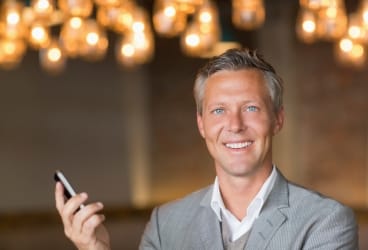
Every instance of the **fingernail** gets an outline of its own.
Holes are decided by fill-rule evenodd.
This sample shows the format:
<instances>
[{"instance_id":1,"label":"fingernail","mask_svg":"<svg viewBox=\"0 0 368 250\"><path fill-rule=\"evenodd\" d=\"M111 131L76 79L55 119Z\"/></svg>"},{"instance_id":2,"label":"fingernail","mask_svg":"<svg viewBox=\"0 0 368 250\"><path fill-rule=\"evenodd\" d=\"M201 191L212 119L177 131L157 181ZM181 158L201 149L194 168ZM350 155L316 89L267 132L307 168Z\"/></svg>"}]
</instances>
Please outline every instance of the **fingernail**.
<instances>
[{"instance_id":1,"label":"fingernail","mask_svg":"<svg viewBox=\"0 0 368 250\"><path fill-rule=\"evenodd\" d=\"M87 193L83 192L82 194L81 192L81 197L83 198L87 198L88 197Z\"/></svg>"}]
</instances>

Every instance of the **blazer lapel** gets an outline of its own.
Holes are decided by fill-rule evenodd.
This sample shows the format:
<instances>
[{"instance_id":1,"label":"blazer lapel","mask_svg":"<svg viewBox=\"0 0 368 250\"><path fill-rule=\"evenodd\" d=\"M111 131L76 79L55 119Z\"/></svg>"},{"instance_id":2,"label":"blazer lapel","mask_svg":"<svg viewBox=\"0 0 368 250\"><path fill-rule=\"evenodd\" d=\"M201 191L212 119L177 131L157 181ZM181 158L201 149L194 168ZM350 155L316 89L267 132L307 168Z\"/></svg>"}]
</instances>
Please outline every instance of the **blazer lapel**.
<instances>
[{"instance_id":1,"label":"blazer lapel","mask_svg":"<svg viewBox=\"0 0 368 250\"><path fill-rule=\"evenodd\" d=\"M198 214L198 222L200 230L198 237L200 238L201 242L201 249L218 250L223 250L223 245L221 232L220 223L216 215L210 206L210 202L212 193L212 189L211 187L203 199L201 203L202 212Z\"/></svg>"},{"instance_id":2,"label":"blazer lapel","mask_svg":"<svg viewBox=\"0 0 368 250\"><path fill-rule=\"evenodd\" d=\"M246 245L246 249L265 249L270 241L277 231L282 225L287 218L281 211L281 209L289 206L288 197L288 188L286 179L285 179L278 170L278 175L273 188L263 207L261 212L259 216L254 223L247 243Z\"/></svg>"}]
</instances>

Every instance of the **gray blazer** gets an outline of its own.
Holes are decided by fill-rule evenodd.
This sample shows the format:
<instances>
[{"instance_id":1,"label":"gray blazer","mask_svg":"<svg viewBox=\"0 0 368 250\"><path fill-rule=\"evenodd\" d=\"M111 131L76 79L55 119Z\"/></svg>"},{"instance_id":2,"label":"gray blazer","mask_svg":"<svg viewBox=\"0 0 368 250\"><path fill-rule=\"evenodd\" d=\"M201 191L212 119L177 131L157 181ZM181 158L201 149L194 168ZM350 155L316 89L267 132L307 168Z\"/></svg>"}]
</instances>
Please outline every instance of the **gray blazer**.
<instances>
[{"instance_id":1,"label":"gray blazer","mask_svg":"<svg viewBox=\"0 0 368 250\"><path fill-rule=\"evenodd\" d=\"M339 249L358 249L357 224L352 210L333 200L289 182L278 172L277 178L272 191L265 203L259 216L254 223L245 249L258 250L264 249L277 250L320 249L326 250ZM161 206L153 210L150 221L147 225L139 246L140 250L156 249L169 250L205 250L223 250L220 223L210 205L212 193L212 186L203 189L191 194L184 198Z\"/></svg>"}]
</instances>

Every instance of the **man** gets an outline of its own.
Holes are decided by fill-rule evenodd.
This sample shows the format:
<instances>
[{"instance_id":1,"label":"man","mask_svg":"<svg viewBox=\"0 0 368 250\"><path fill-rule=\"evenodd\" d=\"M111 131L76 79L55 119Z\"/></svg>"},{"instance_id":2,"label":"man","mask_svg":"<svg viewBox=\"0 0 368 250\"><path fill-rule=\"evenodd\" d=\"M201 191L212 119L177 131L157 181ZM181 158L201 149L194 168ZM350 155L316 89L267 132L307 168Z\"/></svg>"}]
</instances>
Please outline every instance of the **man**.
<instances>
[{"instance_id":1,"label":"man","mask_svg":"<svg viewBox=\"0 0 368 250\"><path fill-rule=\"evenodd\" d=\"M165 250L186 249L273 249L358 249L357 227L352 210L333 200L288 182L272 162L272 139L282 128L284 120L284 112L282 104L282 96L283 90L282 81L273 68L256 52L243 49L232 49L217 57L212 58L199 72L195 84L194 91L197 107L197 121L199 130L214 161L216 176L214 184L178 200L155 208L143 235L139 249L161 249ZM89 205L74 214L79 205L86 200L86 195L79 195L65 204L62 195L62 189L59 184L56 189L56 201L58 210L61 215L67 236L81 249L109 249L108 235L102 224L103 216L95 214L103 207L97 203Z\"/></svg>"}]
</instances>

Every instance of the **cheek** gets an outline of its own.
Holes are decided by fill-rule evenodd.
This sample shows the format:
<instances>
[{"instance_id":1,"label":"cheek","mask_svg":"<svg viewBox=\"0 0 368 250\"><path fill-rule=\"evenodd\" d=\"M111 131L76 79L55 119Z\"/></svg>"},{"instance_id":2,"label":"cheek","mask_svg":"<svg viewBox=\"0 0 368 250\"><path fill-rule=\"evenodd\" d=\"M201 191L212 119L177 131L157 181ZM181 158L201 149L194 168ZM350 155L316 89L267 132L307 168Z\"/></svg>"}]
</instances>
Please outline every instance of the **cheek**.
<instances>
[{"instance_id":1,"label":"cheek","mask_svg":"<svg viewBox=\"0 0 368 250\"><path fill-rule=\"evenodd\" d=\"M218 137L223 127L223 125L221 121L212 119L213 120L209 120L209 119L204 122L203 123L203 130L205 137L205 138L213 140L214 139Z\"/></svg>"},{"instance_id":2,"label":"cheek","mask_svg":"<svg viewBox=\"0 0 368 250\"><path fill-rule=\"evenodd\" d=\"M259 117L255 119L253 119L248 121L248 126L256 131L260 135L266 136L268 135L272 135L274 131L274 126L271 120L266 117Z\"/></svg>"}]
</instances>

